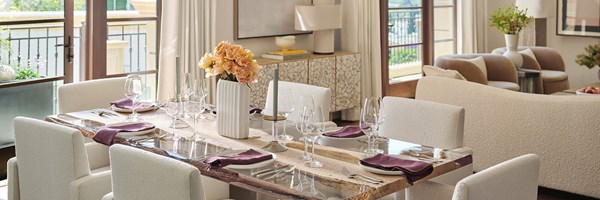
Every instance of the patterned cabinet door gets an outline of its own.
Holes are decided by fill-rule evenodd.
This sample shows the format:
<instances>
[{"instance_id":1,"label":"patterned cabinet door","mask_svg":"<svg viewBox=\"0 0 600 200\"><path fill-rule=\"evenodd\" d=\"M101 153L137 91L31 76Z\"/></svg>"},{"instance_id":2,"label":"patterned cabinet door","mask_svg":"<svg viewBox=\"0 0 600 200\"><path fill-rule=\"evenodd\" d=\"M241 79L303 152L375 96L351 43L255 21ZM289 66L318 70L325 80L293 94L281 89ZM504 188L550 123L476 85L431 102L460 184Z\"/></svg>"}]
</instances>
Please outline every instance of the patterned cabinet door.
<instances>
[{"instance_id":1,"label":"patterned cabinet door","mask_svg":"<svg viewBox=\"0 0 600 200\"><path fill-rule=\"evenodd\" d=\"M301 83L307 84L308 82L308 60L299 60L301 61L297 61L289 62L279 63L279 80L283 81Z\"/></svg>"},{"instance_id":2,"label":"patterned cabinet door","mask_svg":"<svg viewBox=\"0 0 600 200\"><path fill-rule=\"evenodd\" d=\"M261 70L258 78L258 82L250 85L251 87L250 100L251 98L251 105L253 105L260 108L264 108L266 99L266 97L268 90L268 86L269 82L273 79L273 69L277 67L277 64L273 64L269 65L265 65Z\"/></svg>"},{"instance_id":3,"label":"patterned cabinet door","mask_svg":"<svg viewBox=\"0 0 600 200\"><path fill-rule=\"evenodd\" d=\"M336 98L335 100L336 110L343 110L356 107L360 107L360 99L361 95L360 88L361 84L360 71L360 58L358 54L349 55L341 56L336 57L336 75L335 79L336 83L336 87L335 94Z\"/></svg>"},{"instance_id":4,"label":"patterned cabinet door","mask_svg":"<svg viewBox=\"0 0 600 200\"><path fill-rule=\"evenodd\" d=\"M335 90L336 92L335 83L335 67L336 61L335 57L326 57L328 58L310 59L308 65L309 69L309 73L308 84L323 87L330 88L332 92L330 107L332 112L337 111L335 105Z\"/></svg>"}]
</instances>

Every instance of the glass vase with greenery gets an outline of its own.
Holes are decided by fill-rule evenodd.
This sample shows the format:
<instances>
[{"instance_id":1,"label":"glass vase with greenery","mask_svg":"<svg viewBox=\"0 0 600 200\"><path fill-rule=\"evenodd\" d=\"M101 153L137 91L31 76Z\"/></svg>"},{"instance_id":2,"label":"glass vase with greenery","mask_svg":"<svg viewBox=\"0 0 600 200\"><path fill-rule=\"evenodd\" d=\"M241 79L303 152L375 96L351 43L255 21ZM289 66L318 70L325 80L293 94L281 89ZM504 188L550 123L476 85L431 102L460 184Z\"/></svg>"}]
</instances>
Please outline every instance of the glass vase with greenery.
<instances>
[{"instance_id":1,"label":"glass vase with greenery","mask_svg":"<svg viewBox=\"0 0 600 200\"><path fill-rule=\"evenodd\" d=\"M493 13L490 18L491 26L496 28L500 31L505 34L514 35L518 34L526 25L533 21L533 17L527 16L527 9L521 10L515 5L509 5L500 8Z\"/></svg>"}]
</instances>

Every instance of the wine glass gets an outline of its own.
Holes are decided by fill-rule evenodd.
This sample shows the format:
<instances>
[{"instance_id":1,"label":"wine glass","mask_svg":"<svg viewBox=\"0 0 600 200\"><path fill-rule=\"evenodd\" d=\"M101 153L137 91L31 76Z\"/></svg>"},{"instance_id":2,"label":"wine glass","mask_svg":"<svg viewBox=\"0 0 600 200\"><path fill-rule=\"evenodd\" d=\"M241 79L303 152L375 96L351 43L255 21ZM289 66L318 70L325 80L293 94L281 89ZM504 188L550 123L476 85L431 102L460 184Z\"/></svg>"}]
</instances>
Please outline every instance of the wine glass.
<instances>
[{"instance_id":1,"label":"wine glass","mask_svg":"<svg viewBox=\"0 0 600 200\"><path fill-rule=\"evenodd\" d=\"M298 108L293 116L295 120L296 130L301 133L302 133L302 128L304 120L304 112L306 108L312 109L314 105L313 101L312 96L300 96L299 104L295 107ZM309 154L308 153L308 145L309 139L303 136L298 140L304 142L304 150L305 148L304 154L299 157L299 159L308 162L312 160Z\"/></svg>"},{"instance_id":2,"label":"wine glass","mask_svg":"<svg viewBox=\"0 0 600 200\"><path fill-rule=\"evenodd\" d=\"M309 137L312 142L312 157L311 161L307 163L308 166L314 168L319 168L323 166L321 162L316 160L315 155L315 143L316 141L324 131L325 127L324 113L323 112L321 106L316 106L314 109L312 116L308 119L307 118L308 123L306 123L308 128L307 127L307 132L303 132L305 136L305 137Z\"/></svg>"},{"instance_id":3,"label":"wine glass","mask_svg":"<svg viewBox=\"0 0 600 200\"><path fill-rule=\"evenodd\" d=\"M305 107L301 115L300 130L303 135L304 135L305 140L305 154L307 158L305 161L312 162L313 160L312 156L308 156L308 146L307 144L314 135L314 114L313 109L309 108L310 107Z\"/></svg>"},{"instance_id":4,"label":"wine glass","mask_svg":"<svg viewBox=\"0 0 600 200\"><path fill-rule=\"evenodd\" d=\"M194 95L197 89L196 84L197 86L197 79L195 78L193 73L185 73L185 87L183 87L183 94L184 102L183 107L182 118L187 118L191 117L188 112L187 105L188 107L188 102L190 99L192 95Z\"/></svg>"},{"instance_id":5,"label":"wine glass","mask_svg":"<svg viewBox=\"0 0 600 200\"><path fill-rule=\"evenodd\" d=\"M179 101L175 98L169 98L165 100L164 107L167 114L171 119L171 123L168 127L173 128L173 133L171 134L171 138L175 140L179 140L179 136L175 134L176 127L176 121L182 110L181 107L181 102Z\"/></svg>"},{"instance_id":6,"label":"wine glass","mask_svg":"<svg viewBox=\"0 0 600 200\"><path fill-rule=\"evenodd\" d=\"M293 140L293 136L288 135L286 131L287 125L287 119L290 113L291 113L295 110L295 106L291 89L288 89L289 91L288 95L279 95L278 100L278 115L280 115L286 118L284 121L283 133L282 134L278 136L278 139L284 142L288 142L292 140Z\"/></svg>"},{"instance_id":7,"label":"wine glass","mask_svg":"<svg viewBox=\"0 0 600 200\"><path fill-rule=\"evenodd\" d=\"M130 74L132 75L128 75L126 79L124 88L125 92L125 96L131 100L132 102L132 107L131 105L132 113L128 116L127 120L130 121L140 121L139 116L136 111L137 102L139 97L142 93L143 92L142 81L140 76L136 74Z\"/></svg>"},{"instance_id":8,"label":"wine glass","mask_svg":"<svg viewBox=\"0 0 600 200\"><path fill-rule=\"evenodd\" d=\"M368 143L367 149L365 151L367 157L374 156L378 151L373 148L373 138L375 134L378 129L381 122L379 118L380 114L380 108L381 102L380 98L374 97L370 97L365 100L363 108L361 112L360 123L360 128L368 137L367 143Z\"/></svg>"},{"instance_id":9,"label":"wine glass","mask_svg":"<svg viewBox=\"0 0 600 200\"><path fill-rule=\"evenodd\" d=\"M191 138L189 138L193 141L201 141L205 139L205 138L197 134L196 123L197 125L197 120L199 116L203 109L203 105L201 101L193 100L188 100L187 102L186 109L188 114L190 114L193 120L193 125L192 130L193 128L193 134Z\"/></svg>"}]
</instances>

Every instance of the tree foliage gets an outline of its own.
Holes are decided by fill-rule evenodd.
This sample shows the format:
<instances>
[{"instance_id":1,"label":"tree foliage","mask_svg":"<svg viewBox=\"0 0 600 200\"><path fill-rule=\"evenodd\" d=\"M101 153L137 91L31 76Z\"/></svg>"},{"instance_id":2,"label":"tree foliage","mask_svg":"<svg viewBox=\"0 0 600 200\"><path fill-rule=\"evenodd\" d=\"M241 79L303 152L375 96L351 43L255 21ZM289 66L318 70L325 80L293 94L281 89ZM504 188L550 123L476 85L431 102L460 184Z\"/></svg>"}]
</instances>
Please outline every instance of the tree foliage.
<instances>
[{"instance_id":1,"label":"tree foliage","mask_svg":"<svg viewBox=\"0 0 600 200\"><path fill-rule=\"evenodd\" d=\"M12 0L12 4L11 11L15 12L20 11L64 11L64 0ZM81 10L85 10L85 0L74 0L74 10L80 11Z\"/></svg>"}]
</instances>

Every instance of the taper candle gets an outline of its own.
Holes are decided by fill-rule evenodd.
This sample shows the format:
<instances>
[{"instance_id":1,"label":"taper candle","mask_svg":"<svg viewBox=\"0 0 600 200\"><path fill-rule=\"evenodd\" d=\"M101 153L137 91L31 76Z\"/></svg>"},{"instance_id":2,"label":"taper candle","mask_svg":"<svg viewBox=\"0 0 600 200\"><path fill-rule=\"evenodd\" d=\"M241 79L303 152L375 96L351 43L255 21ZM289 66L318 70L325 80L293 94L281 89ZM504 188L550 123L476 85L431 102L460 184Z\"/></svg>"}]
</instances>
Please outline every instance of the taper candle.
<instances>
[{"instance_id":1,"label":"taper candle","mask_svg":"<svg viewBox=\"0 0 600 200\"><path fill-rule=\"evenodd\" d=\"M273 116L275 121L277 120L277 116L278 100L278 83L279 69L277 68L275 68L273 72Z\"/></svg>"},{"instance_id":2,"label":"taper candle","mask_svg":"<svg viewBox=\"0 0 600 200\"><path fill-rule=\"evenodd\" d=\"M179 56L176 56L176 61L175 65L176 71L175 77L176 85L176 99L179 100L180 94L180 60Z\"/></svg>"}]
</instances>

